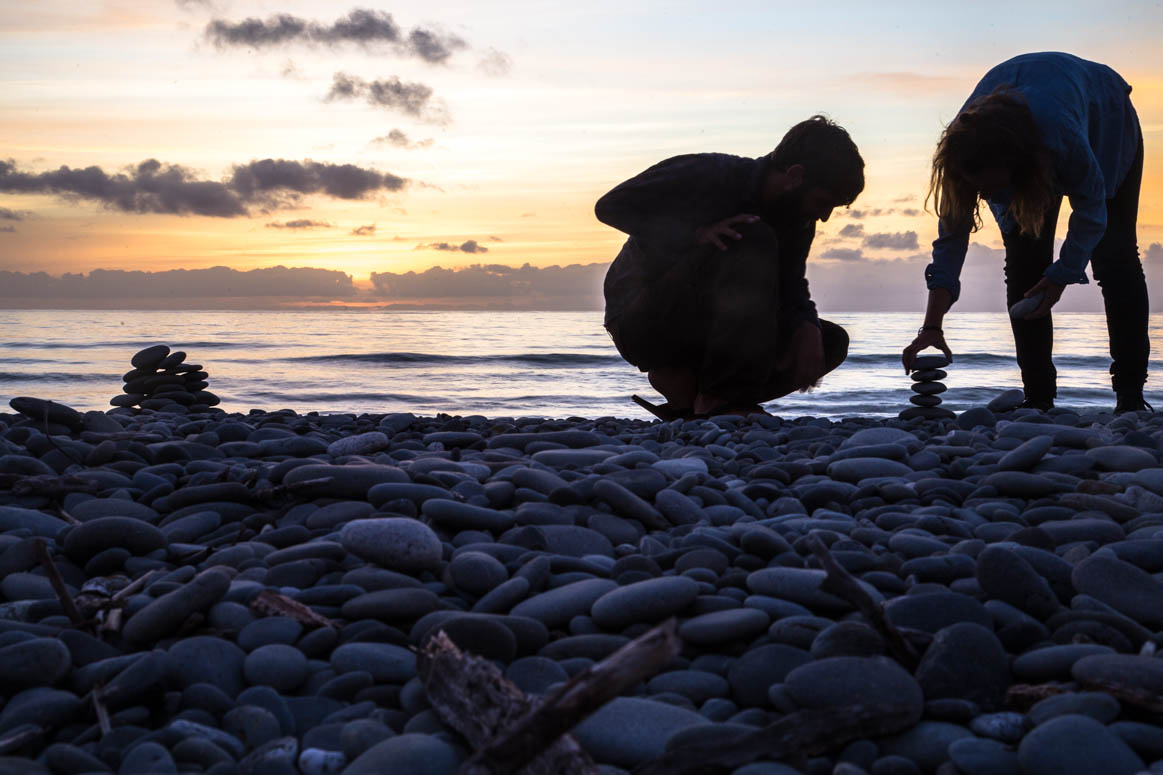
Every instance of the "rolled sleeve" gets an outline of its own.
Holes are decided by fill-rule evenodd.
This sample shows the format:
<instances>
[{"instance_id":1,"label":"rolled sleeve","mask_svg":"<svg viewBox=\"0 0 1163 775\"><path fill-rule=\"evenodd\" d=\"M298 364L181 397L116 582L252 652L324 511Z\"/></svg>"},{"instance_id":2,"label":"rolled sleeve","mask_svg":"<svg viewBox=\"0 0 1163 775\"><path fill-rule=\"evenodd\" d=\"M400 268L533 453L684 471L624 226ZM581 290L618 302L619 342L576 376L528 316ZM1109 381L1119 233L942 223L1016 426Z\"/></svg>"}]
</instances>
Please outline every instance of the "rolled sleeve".
<instances>
[{"instance_id":1,"label":"rolled sleeve","mask_svg":"<svg viewBox=\"0 0 1163 775\"><path fill-rule=\"evenodd\" d=\"M959 298L961 286L959 279L968 248L970 234L968 230L949 231L943 225L939 225L939 236L933 243L932 260L925 270L926 285L928 289L942 288L950 292L954 302Z\"/></svg>"}]
</instances>

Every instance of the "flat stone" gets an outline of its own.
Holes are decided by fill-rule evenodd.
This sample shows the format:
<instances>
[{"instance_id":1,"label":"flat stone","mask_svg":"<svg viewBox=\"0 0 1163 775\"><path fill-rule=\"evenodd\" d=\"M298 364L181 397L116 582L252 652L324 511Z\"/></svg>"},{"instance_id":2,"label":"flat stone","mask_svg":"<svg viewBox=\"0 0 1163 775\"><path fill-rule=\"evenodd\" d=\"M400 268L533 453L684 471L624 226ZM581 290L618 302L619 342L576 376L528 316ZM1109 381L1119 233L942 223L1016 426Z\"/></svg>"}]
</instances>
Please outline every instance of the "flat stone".
<instances>
[{"instance_id":1,"label":"flat stone","mask_svg":"<svg viewBox=\"0 0 1163 775\"><path fill-rule=\"evenodd\" d=\"M499 533L515 525L515 515L511 512L501 511L451 500L431 499L424 502L421 510L424 516L443 527L458 530L486 530Z\"/></svg>"},{"instance_id":2,"label":"flat stone","mask_svg":"<svg viewBox=\"0 0 1163 775\"><path fill-rule=\"evenodd\" d=\"M1136 472L1144 469L1157 467L1159 463L1158 457L1150 451L1134 446L1118 445L1091 448L1087 450L1085 454L1095 460L1095 466L1098 470L1105 471Z\"/></svg>"},{"instance_id":3,"label":"flat stone","mask_svg":"<svg viewBox=\"0 0 1163 775\"><path fill-rule=\"evenodd\" d=\"M64 551L76 564L83 564L97 554L111 548L123 548L135 555L143 555L167 546L166 534L147 522L127 517L102 517L77 525L68 534L64 542Z\"/></svg>"},{"instance_id":4,"label":"flat stone","mask_svg":"<svg viewBox=\"0 0 1163 775\"><path fill-rule=\"evenodd\" d=\"M730 684L723 676L704 670L688 669L690 670L675 670L662 673L652 678L647 684L647 688L651 693L674 692L687 697L696 705L701 705L709 699L728 697L730 690Z\"/></svg>"},{"instance_id":5,"label":"flat stone","mask_svg":"<svg viewBox=\"0 0 1163 775\"><path fill-rule=\"evenodd\" d=\"M848 601L819 589L827 575L823 570L785 567L770 567L752 572L747 578L748 589L757 594L795 602L814 610L846 611L853 608ZM866 582L858 582L876 601L883 601L884 595Z\"/></svg>"},{"instance_id":6,"label":"flat stone","mask_svg":"<svg viewBox=\"0 0 1163 775\"><path fill-rule=\"evenodd\" d=\"M330 662L333 668L339 673L362 671L369 673L377 682L402 684L416 675L416 653L408 649L388 643L356 642L340 645L331 653Z\"/></svg>"},{"instance_id":7,"label":"flat stone","mask_svg":"<svg viewBox=\"0 0 1163 775\"><path fill-rule=\"evenodd\" d=\"M0 532L25 529L29 530L33 535L54 538L69 524L62 519L34 510L20 507L0 505Z\"/></svg>"},{"instance_id":8,"label":"flat stone","mask_svg":"<svg viewBox=\"0 0 1163 775\"><path fill-rule=\"evenodd\" d=\"M137 352L132 356L130 361L132 366L138 369L155 369L170 353L170 348L165 345L158 344L143 349Z\"/></svg>"},{"instance_id":9,"label":"flat stone","mask_svg":"<svg viewBox=\"0 0 1163 775\"><path fill-rule=\"evenodd\" d=\"M916 406L904 410L898 414L899 419L906 420L918 419L937 420L953 419L957 416L951 411L942 407L924 407Z\"/></svg>"},{"instance_id":10,"label":"flat stone","mask_svg":"<svg viewBox=\"0 0 1163 775\"><path fill-rule=\"evenodd\" d=\"M683 457L660 460L652 463L651 467L674 479L678 479L689 473L707 473L708 469L706 462L700 457Z\"/></svg>"},{"instance_id":11,"label":"flat stone","mask_svg":"<svg viewBox=\"0 0 1163 775\"><path fill-rule=\"evenodd\" d=\"M223 597L230 586L231 574L223 568L212 567L180 587L156 599L134 614L126 621L121 634L130 643L145 643L155 641L175 633L192 614L203 611Z\"/></svg>"},{"instance_id":12,"label":"flat stone","mask_svg":"<svg viewBox=\"0 0 1163 775\"><path fill-rule=\"evenodd\" d=\"M830 477L845 482L856 483L864 479L879 477L903 477L914 472L912 468L905 464L897 461L878 458L850 458L843 460L839 460L829 464L827 470Z\"/></svg>"},{"instance_id":13,"label":"flat stone","mask_svg":"<svg viewBox=\"0 0 1163 775\"><path fill-rule=\"evenodd\" d=\"M934 395L917 394L917 395L910 396L909 400L913 405L921 407L934 407L938 406L942 403L942 399L938 396Z\"/></svg>"},{"instance_id":14,"label":"flat stone","mask_svg":"<svg viewBox=\"0 0 1163 775\"><path fill-rule=\"evenodd\" d=\"M971 622L992 630L992 617L979 601L969 596L950 592L933 592L933 593L899 596L892 599L884 606L887 619L899 627L907 627L933 633L951 625L963 622Z\"/></svg>"},{"instance_id":15,"label":"flat stone","mask_svg":"<svg viewBox=\"0 0 1163 775\"><path fill-rule=\"evenodd\" d=\"M283 480L283 484L300 486L296 491L300 497L329 497L343 499L365 499L370 489L377 484L388 483L406 483L411 481L406 472L394 466L369 464L347 465L306 464L293 469L287 473ZM316 484L307 485L303 483L319 480Z\"/></svg>"},{"instance_id":16,"label":"flat stone","mask_svg":"<svg viewBox=\"0 0 1163 775\"><path fill-rule=\"evenodd\" d=\"M1053 437L1048 435L1031 438L1005 454L997 463L999 470L1006 471L1022 471L1031 469L1044 458L1053 446Z\"/></svg>"},{"instance_id":17,"label":"flat stone","mask_svg":"<svg viewBox=\"0 0 1163 775\"><path fill-rule=\"evenodd\" d=\"M771 620L769 615L761 610L753 608L735 608L698 615L680 624L678 634L684 642L704 647L721 645L741 640L747 641L763 633L769 625Z\"/></svg>"},{"instance_id":18,"label":"flat stone","mask_svg":"<svg viewBox=\"0 0 1163 775\"><path fill-rule=\"evenodd\" d=\"M935 395L946 391L947 387L943 383L937 382L914 382L910 387L913 392L920 395Z\"/></svg>"},{"instance_id":19,"label":"flat stone","mask_svg":"<svg viewBox=\"0 0 1163 775\"><path fill-rule=\"evenodd\" d=\"M1144 707L1157 713L1163 711L1163 660L1151 657L1125 654L1100 654L1079 658L1071 667L1071 676L1083 686L1109 692L1125 702Z\"/></svg>"},{"instance_id":20,"label":"flat stone","mask_svg":"<svg viewBox=\"0 0 1163 775\"><path fill-rule=\"evenodd\" d=\"M341 608L342 617L350 621L373 619L389 622L413 621L444 606L439 597L427 589L419 588L399 588L371 591L353 598L344 603Z\"/></svg>"},{"instance_id":21,"label":"flat stone","mask_svg":"<svg viewBox=\"0 0 1163 775\"><path fill-rule=\"evenodd\" d=\"M914 370L942 369L949 365L949 358L943 354L923 354L915 357L912 366Z\"/></svg>"},{"instance_id":22,"label":"flat stone","mask_svg":"<svg viewBox=\"0 0 1163 775\"><path fill-rule=\"evenodd\" d=\"M1066 692L1042 699L1029 709L1025 717L1031 726L1037 726L1057 717L1067 715L1081 715L1093 718L1103 724L1109 724L1119 716L1121 707L1118 699L1105 692Z\"/></svg>"},{"instance_id":23,"label":"flat stone","mask_svg":"<svg viewBox=\"0 0 1163 775\"><path fill-rule=\"evenodd\" d=\"M607 450L595 449L552 449L533 453L531 460L543 464L555 469L587 468L600 463L615 453Z\"/></svg>"},{"instance_id":24,"label":"flat stone","mask_svg":"<svg viewBox=\"0 0 1163 775\"><path fill-rule=\"evenodd\" d=\"M927 369L923 370L914 370L910 375L913 380L917 382L929 382L942 380L947 377L947 372L939 369Z\"/></svg>"},{"instance_id":25,"label":"flat stone","mask_svg":"<svg viewBox=\"0 0 1163 775\"><path fill-rule=\"evenodd\" d=\"M825 708L840 707L851 704L854 698L888 698L908 709L918 720L923 712L924 700L922 689L915 679L896 662L885 657L832 657L812 661L794 669L785 677L784 686L788 694L801 708Z\"/></svg>"},{"instance_id":26,"label":"flat stone","mask_svg":"<svg viewBox=\"0 0 1163 775\"><path fill-rule=\"evenodd\" d=\"M614 590L618 587L616 582L606 579L587 579L555 588L529 598L517 604L511 611L512 615L529 617L540 621L551 629L563 628L575 616L589 613L595 602L605 594Z\"/></svg>"},{"instance_id":27,"label":"flat stone","mask_svg":"<svg viewBox=\"0 0 1163 775\"><path fill-rule=\"evenodd\" d=\"M76 410L66 405L53 401L30 397L14 397L9 402L10 407L19 413L35 421L44 422L64 426L74 432L80 432L84 427L84 416Z\"/></svg>"},{"instance_id":28,"label":"flat stone","mask_svg":"<svg viewBox=\"0 0 1163 775\"><path fill-rule=\"evenodd\" d=\"M1036 684L1052 681L1070 681L1073 665L1084 657L1106 654L1113 654L1114 650L1107 646L1090 643L1072 644L1047 646L1022 653L1015 658L1012 665L1013 674L1017 680L1027 683Z\"/></svg>"},{"instance_id":29,"label":"flat stone","mask_svg":"<svg viewBox=\"0 0 1163 775\"><path fill-rule=\"evenodd\" d=\"M1002 495L1028 499L1036 499L1070 491L1074 488L1061 482L1039 474L1009 470L995 472L986 477L983 484L993 487Z\"/></svg>"},{"instance_id":30,"label":"flat stone","mask_svg":"<svg viewBox=\"0 0 1163 775\"><path fill-rule=\"evenodd\" d=\"M1145 764L1124 741L1099 722L1086 716L1066 715L1048 721L1027 734L1019 746L1018 757L1023 775L1091 775L1102 772L1106 775L1133 775L1145 768Z\"/></svg>"},{"instance_id":31,"label":"flat stone","mask_svg":"<svg viewBox=\"0 0 1163 775\"><path fill-rule=\"evenodd\" d=\"M591 610L592 617L599 626L608 630L619 630L634 623L659 621L679 612L691 604L699 592L699 584L692 579L682 576L672 576L649 579L613 589L595 601Z\"/></svg>"},{"instance_id":32,"label":"flat stone","mask_svg":"<svg viewBox=\"0 0 1163 775\"><path fill-rule=\"evenodd\" d=\"M389 447L390 441L387 435L380 431L373 431L340 438L327 446L327 454L335 457L349 455L363 455L370 454Z\"/></svg>"}]
</instances>

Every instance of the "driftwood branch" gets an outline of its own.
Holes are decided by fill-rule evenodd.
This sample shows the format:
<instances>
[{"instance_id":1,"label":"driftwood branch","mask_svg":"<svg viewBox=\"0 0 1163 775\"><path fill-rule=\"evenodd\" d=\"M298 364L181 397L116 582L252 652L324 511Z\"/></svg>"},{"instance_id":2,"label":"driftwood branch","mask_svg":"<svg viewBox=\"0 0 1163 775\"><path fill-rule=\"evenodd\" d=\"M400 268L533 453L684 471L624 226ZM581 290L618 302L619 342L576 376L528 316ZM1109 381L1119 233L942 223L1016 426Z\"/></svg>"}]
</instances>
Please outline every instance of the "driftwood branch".
<instances>
[{"instance_id":1,"label":"driftwood branch","mask_svg":"<svg viewBox=\"0 0 1163 775\"><path fill-rule=\"evenodd\" d=\"M421 656L421 675L430 701L444 720L459 730L477 749L477 753L462 765L458 775L482 775L521 774L588 775L597 771L589 758L566 733L610 700L662 668L678 654L681 645L672 619L630 642L604 660L583 671L536 705L486 660L461 653L442 632L429 641Z\"/></svg>"},{"instance_id":2,"label":"driftwood branch","mask_svg":"<svg viewBox=\"0 0 1163 775\"><path fill-rule=\"evenodd\" d=\"M833 557L828 549L817 536L810 534L803 540L827 574L821 586L822 590L842 598L853 604L885 640L893 657L912 673L921 661L914 645L909 642L900 630L887 619L883 607L864 590L856 579Z\"/></svg>"},{"instance_id":3,"label":"driftwood branch","mask_svg":"<svg viewBox=\"0 0 1163 775\"><path fill-rule=\"evenodd\" d=\"M858 739L872 738L901 731L915 724L918 719L916 711L906 706L890 704L868 704L819 709L808 709L789 714L767 726L741 736L726 736L708 743L679 747L661 757L636 768L633 775L697 775L726 772L762 758L779 759L791 757L810 757L838 748Z\"/></svg>"},{"instance_id":4,"label":"driftwood branch","mask_svg":"<svg viewBox=\"0 0 1163 775\"><path fill-rule=\"evenodd\" d=\"M59 600L66 615L74 626L80 627L86 625L86 619L79 611L60 573L48 552L45 540L38 539L35 544L38 557L43 568Z\"/></svg>"}]
</instances>

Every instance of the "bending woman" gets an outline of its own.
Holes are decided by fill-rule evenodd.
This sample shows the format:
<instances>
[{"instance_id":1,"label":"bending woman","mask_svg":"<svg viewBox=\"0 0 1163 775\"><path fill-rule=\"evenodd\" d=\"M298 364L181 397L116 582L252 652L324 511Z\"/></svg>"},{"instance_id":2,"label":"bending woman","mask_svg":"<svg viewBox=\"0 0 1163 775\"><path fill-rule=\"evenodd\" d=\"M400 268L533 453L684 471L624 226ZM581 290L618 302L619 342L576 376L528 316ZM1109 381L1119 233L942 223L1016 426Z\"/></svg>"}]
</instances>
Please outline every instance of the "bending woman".
<instances>
[{"instance_id":1,"label":"bending woman","mask_svg":"<svg viewBox=\"0 0 1163 775\"><path fill-rule=\"evenodd\" d=\"M952 357L942 331L943 317L960 293L959 278L971 233L981 226L979 200L985 200L997 220L1004 240L1007 305L1041 295L1035 309L1011 323L1025 395L1023 406L1043 410L1051 409L1056 393L1056 371L1052 362L1053 327L1050 312L1068 284L1087 283L1085 268L1089 262L1103 294L1110 344L1112 385L1117 397L1116 413L1150 408L1143 399L1149 353L1147 288L1137 246L1136 225L1143 161L1142 131L1129 97L1132 88L1111 68L1064 53L1035 53L1016 57L990 69L941 136L934 156L929 193L939 219L939 238L933 243L932 260L925 273L929 294L924 324L901 358L907 371L919 350L934 346ZM1063 195L1069 198L1072 212L1057 262L1053 260L1054 234Z\"/></svg>"}]
</instances>

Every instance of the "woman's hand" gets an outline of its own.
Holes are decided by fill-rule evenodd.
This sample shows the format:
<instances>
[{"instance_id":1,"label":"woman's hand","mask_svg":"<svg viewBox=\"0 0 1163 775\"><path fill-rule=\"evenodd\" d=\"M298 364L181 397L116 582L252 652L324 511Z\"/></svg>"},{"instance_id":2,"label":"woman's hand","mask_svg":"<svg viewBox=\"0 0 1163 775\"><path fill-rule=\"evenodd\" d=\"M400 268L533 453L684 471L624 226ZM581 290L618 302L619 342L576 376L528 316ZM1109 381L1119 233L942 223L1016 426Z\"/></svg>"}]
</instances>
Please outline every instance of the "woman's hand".
<instances>
[{"instance_id":1,"label":"woman's hand","mask_svg":"<svg viewBox=\"0 0 1163 775\"><path fill-rule=\"evenodd\" d=\"M913 364L918 353L926 348L933 347L943 351L951 364L953 360L952 353L944 338L943 331L938 329L928 330L922 329L910 345L905 348L902 354L902 361L906 374L912 371Z\"/></svg>"},{"instance_id":2,"label":"woman's hand","mask_svg":"<svg viewBox=\"0 0 1163 775\"><path fill-rule=\"evenodd\" d=\"M1029 298L1044 291L1045 295L1040 305L1034 310L1025 316L1024 320L1033 320L1045 317L1049 315L1053 306L1058 302L1064 291L1064 286L1057 284L1044 276L1024 294L1024 298Z\"/></svg>"},{"instance_id":3,"label":"woman's hand","mask_svg":"<svg viewBox=\"0 0 1163 775\"><path fill-rule=\"evenodd\" d=\"M723 252L729 248L724 239L740 240L743 236L732 227L738 223L754 223L760 220L758 215L742 213L724 219L708 226L696 230L696 245L713 245Z\"/></svg>"}]
</instances>

